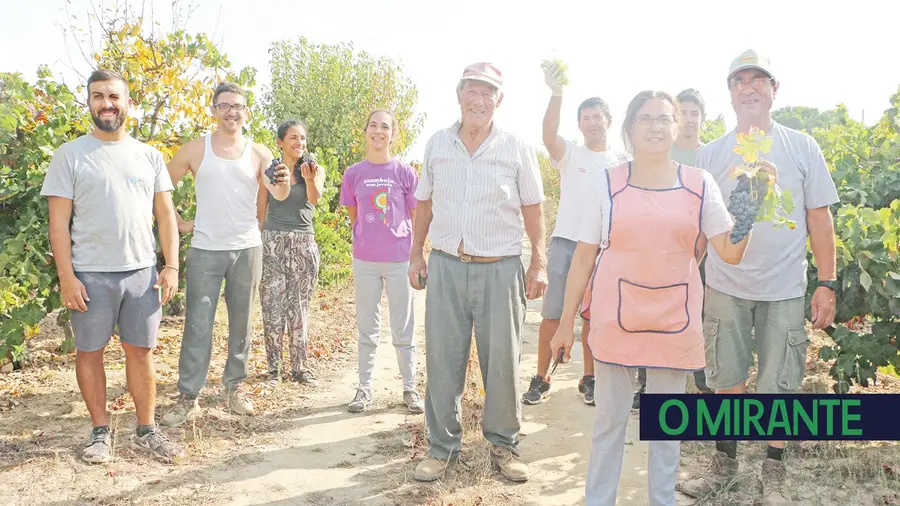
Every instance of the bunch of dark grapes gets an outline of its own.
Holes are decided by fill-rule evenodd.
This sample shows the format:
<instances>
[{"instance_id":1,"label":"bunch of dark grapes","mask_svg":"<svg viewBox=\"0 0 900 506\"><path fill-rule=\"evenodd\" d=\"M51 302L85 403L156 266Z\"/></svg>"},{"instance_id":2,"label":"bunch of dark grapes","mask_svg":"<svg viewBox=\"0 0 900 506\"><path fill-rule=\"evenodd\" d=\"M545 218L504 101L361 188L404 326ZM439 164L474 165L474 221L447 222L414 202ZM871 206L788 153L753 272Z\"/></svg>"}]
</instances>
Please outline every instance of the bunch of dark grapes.
<instances>
[{"instance_id":1,"label":"bunch of dark grapes","mask_svg":"<svg viewBox=\"0 0 900 506\"><path fill-rule=\"evenodd\" d=\"M307 163L309 168L311 169L315 167L315 161L307 154L305 152L297 162L294 169L295 178L298 182L302 180L301 170L301 166L305 163Z\"/></svg>"},{"instance_id":2,"label":"bunch of dark grapes","mask_svg":"<svg viewBox=\"0 0 900 506\"><path fill-rule=\"evenodd\" d=\"M734 190L731 192L727 209L735 217L735 224L730 237L731 244L736 244L743 240L749 233L755 223L760 203L752 198L751 193L751 181L747 176L743 175L738 177L738 183Z\"/></svg>"},{"instance_id":3,"label":"bunch of dark grapes","mask_svg":"<svg viewBox=\"0 0 900 506\"><path fill-rule=\"evenodd\" d=\"M266 169L265 174L268 179L270 184L274 184L278 182L275 177L275 168L282 162L278 158L274 158L269 167Z\"/></svg>"}]
</instances>

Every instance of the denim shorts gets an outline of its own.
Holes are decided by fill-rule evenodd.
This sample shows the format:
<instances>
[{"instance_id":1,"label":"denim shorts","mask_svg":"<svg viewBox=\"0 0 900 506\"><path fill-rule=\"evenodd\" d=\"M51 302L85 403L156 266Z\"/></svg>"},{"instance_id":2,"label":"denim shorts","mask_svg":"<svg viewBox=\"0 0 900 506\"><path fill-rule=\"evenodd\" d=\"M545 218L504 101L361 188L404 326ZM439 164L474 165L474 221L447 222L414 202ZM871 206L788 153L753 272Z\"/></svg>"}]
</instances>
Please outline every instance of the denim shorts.
<instances>
[{"instance_id":1,"label":"denim shorts","mask_svg":"<svg viewBox=\"0 0 900 506\"><path fill-rule=\"evenodd\" d=\"M761 393L796 393L801 387L805 374L807 352L810 342L805 325L805 297L776 301L751 301L731 296L707 286L705 294L703 331L705 338L706 382L709 387L715 389L727 389L737 386L748 379L754 344L758 359L758 372L756 380L756 392Z\"/></svg>"}]
</instances>

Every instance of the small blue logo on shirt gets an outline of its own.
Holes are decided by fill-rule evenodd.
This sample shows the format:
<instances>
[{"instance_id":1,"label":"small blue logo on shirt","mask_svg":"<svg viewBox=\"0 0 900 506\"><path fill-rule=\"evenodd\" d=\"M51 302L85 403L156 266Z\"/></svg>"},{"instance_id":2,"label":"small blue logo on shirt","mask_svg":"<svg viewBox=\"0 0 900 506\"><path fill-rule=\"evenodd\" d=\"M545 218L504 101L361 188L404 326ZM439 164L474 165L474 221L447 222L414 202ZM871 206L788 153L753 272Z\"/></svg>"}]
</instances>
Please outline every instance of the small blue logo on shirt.
<instances>
[{"instance_id":1,"label":"small blue logo on shirt","mask_svg":"<svg viewBox=\"0 0 900 506\"><path fill-rule=\"evenodd\" d=\"M146 184L150 182L148 179L141 177L137 176L133 176L129 178L129 182L133 184L139 184L137 183Z\"/></svg>"}]
</instances>

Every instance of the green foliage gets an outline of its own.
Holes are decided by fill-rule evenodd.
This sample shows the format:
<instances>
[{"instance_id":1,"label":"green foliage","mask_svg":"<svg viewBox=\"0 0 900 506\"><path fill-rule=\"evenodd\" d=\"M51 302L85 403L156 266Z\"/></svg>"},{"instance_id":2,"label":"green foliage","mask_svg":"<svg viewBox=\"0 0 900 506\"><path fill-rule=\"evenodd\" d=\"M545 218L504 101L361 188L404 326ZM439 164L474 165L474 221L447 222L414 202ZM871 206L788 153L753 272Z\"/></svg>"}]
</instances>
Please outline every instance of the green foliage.
<instances>
[{"instance_id":1,"label":"green foliage","mask_svg":"<svg viewBox=\"0 0 900 506\"><path fill-rule=\"evenodd\" d=\"M836 326L830 333L836 345L821 348L820 359L833 362L831 373L836 382L833 388L836 392L846 392L853 382L868 386L879 368L900 366L897 338L900 333L900 201L900 123L898 119L900 96L900 91L891 98L892 106L872 129L853 121L838 122L826 128L813 128L811 133L817 138L833 171L832 176L839 189L842 203L833 209L836 215L837 261L839 283ZM812 256L808 273L810 298L816 287L817 272Z\"/></svg>"},{"instance_id":2,"label":"green foliage","mask_svg":"<svg viewBox=\"0 0 900 506\"><path fill-rule=\"evenodd\" d=\"M828 111L820 111L816 108L797 106L789 106L772 111L773 120L785 126L798 130L804 130L810 132L816 128L828 128L833 125L846 125L850 117L848 116L846 106L840 105L834 110Z\"/></svg>"},{"instance_id":3,"label":"green foliage","mask_svg":"<svg viewBox=\"0 0 900 506\"><path fill-rule=\"evenodd\" d=\"M315 213L314 222L318 244L323 255L320 282L324 287L349 276L352 257L351 231L346 213L339 205L338 193L344 170L365 157L365 128L369 111L382 108L392 110L399 125L399 135L392 147L393 154L402 157L421 131L424 115L414 115L418 92L410 80L404 76L401 67L388 58L376 59L364 51L356 52L352 44L316 45L301 37L294 41L283 40L273 43L270 50L271 85L264 99L270 129L286 119L302 119L308 126L308 149L326 170L326 192Z\"/></svg>"},{"instance_id":4,"label":"green foliage","mask_svg":"<svg viewBox=\"0 0 900 506\"><path fill-rule=\"evenodd\" d=\"M715 119L706 121L702 127L700 133L700 140L704 143L708 143L724 135L726 131L724 116L720 114Z\"/></svg>"},{"instance_id":5,"label":"green foliage","mask_svg":"<svg viewBox=\"0 0 900 506\"><path fill-rule=\"evenodd\" d=\"M561 176L560 171L550 165L549 155L543 151L538 151L537 156L546 199L544 208L548 245L550 235L554 229L559 204L561 196Z\"/></svg>"},{"instance_id":6,"label":"green foliage","mask_svg":"<svg viewBox=\"0 0 900 506\"><path fill-rule=\"evenodd\" d=\"M38 323L50 311L60 306L56 269L52 259L48 233L48 207L46 199L39 195L48 164L55 149L87 131L88 119L69 88L53 80L47 68L43 66L38 69L38 79L35 85L28 84L19 74L0 73L0 243L3 247L0 253L0 359L10 355L13 360L21 360L25 350L24 341L39 331Z\"/></svg>"}]
</instances>

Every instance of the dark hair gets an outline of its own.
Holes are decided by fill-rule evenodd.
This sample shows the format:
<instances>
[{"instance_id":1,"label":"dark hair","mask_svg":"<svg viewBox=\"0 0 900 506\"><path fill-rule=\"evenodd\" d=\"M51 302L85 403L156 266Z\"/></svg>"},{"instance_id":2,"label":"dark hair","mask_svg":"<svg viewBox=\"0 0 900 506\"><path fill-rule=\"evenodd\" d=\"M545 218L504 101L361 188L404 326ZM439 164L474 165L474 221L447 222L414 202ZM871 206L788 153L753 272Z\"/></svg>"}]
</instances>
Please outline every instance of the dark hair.
<instances>
[{"instance_id":1,"label":"dark hair","mask_svg":"<svg viewBox=\"0 0 900 506\"><path fill-rule=\"evenodd\" d=\"M691 102L697 104L701 110L701 114L705 116L705 102L701 95L697 90L692 88L689 88L682 91L677 95L676 100L681 103L686 102Z\"/></svg>"},{"instance_id":2,"label":"dark hair","mask_svg":"<svg viewBox=\"0 0 900 506\"><path fill-rule=\"evenodd\" d=\"M609 124L611 124L612 120L609 105L602 99L598 97L590 97L582 102L577 109L577 122L580 123L582 111L587 108L592 108L596 107L600 108L606 117Z\"/></svg>"},{"instance_id":3,"label":"dark hair","mask_svg":"<svg viewBox=\"0 0 900 506\"><path fill-rule=\"evenodd\" d=\"M297 126L301 126L306 134L308 135L308 130L307 126L303 121L294 119L290 119L281 123L277 128L276 134L278 139L283 141L285 136L292 127Z\"/></svg>"},{"instance_id":4,"label":"dark hair","mask_svg":"<svg viewBox=\"0 0 900 506\"><path fill-rule=\"evenodd\" d=\"M626 111L626 116L622 126L622 137L623 143L629 152L633 151L633 146L630 140L629 131L632 126L641 107L647 102L654 99L661 99L667 101L673 106L675 119L676 122L682 122L682 115L675 99L668 93L664 91L652 90L644 90L636 95L629 104Z\"/></svg>"},{"instance_id":5,"label":"dark hair","mask_svg":"<svg viewBox=\"0 0 900 506\"><path fill-rule=\"evenodd\" d=\"M244 90L236 84L232 82L222 82L216 86L214 91L212 103L215 105L217 102L219 96L223 93L234 93L240 95L246 99L246 95Z\"/></svg>"},{"instance_id":6,"label":"dark hair","mask_svg":"<svg viewBox=\"0 0 900 506\"><path fill-rule=\"evenodd\" d=\"M127 92L129 88L129 84L123 75L115 71L106 69L98 69L91 73L87 81L87 88L89 92L92 83L116 80L121 81L125 86Z\"/></svg>"}]
</instances>

